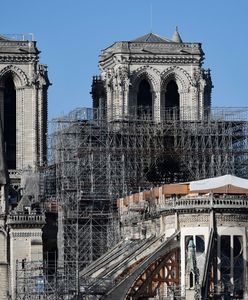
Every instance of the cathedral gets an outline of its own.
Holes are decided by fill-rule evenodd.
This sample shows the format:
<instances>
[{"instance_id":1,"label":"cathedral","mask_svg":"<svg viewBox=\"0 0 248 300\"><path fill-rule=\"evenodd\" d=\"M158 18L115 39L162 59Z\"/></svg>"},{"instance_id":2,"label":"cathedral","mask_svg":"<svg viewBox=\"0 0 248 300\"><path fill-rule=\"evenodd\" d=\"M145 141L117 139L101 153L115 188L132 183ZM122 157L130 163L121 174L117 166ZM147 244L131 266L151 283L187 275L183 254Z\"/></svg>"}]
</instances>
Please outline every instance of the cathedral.
<instances>
[{"instance_id":1,"label":"cathedral","mask_svg":"<svg viewBox=\"0 0 248 300\"><path fill-rule=\"evenodd\" d=\"M213 88L210 71L203 68L204 54L200 43L184 42L176 28L171 39L150 33L129 41L116 42L102 51L99 60L100 74L93 77L92 90L93 107L89 109L76 109L67 116L59 118L53 137L53 165L47 167L47 92L50 84L46 66L39 64L39 51L31 36L0 36L0 300L35 299L104 299L108 300L175 299L248 299L247 283L247 268L248 180L234 176L247 177L247 161L248 121L237 116L237 111L215 111L211 106L211 92ZM42 166L44 179L48 173L54 184L52 193L44 189L42 201L50 206L55 203L58 226L56 264L51 271L44 260L44 229L49 220L45 211L48 205L41 210L35 194L27 187L36 185L35 173L40 172ZM26 172L34 173L29 177L25 176Z\"/></svg>"},{"instance_id":2,"label":"cathedral","mask_svg":"<svg viewBox=\"0 0 248 300\"><path fill-rule=\"evenodd\" d=\"M210 71L202 68L204 58L204 54L200 43L189 43L183 42L179 34L178 30L176 30L171 40L163 38L153 33L148 34L131 41L117 42L102 51L99 63L101 74L99 78L95 78L93 85L93 107L98 108L100 114L106 114L108 121L119 119L128 118L145 113L156 122L160 122L169 118L176 117L181 120L198 120L203 118L210 108L211 104L211 91L212 87Z\"/></svg>"},{"instance_id":3,"label":"cathedral","mask_svg":"<svg viewBox=\"0 0 248 300\"><path fill-rule=\"evenodd\" d=\"M40 51L37 49L36 42L32 40L32 36L28 36L8 37L0 36L0 101L1 123L6 153L6 164L11 176L17 176L21 171L29 168L34 169L42 165L46 162L46 156L47 146L46 142L47 128L47 91L50 84L47 75L47 66L39 64L39 55Z\"/></svg>"},{"instance_id":4,"label":"cathedral","mask_svg":"<svg viewBox=\"0 0 248 300\"><path fill-rule=\"evenodd\" d=\"M47 147L47 91L50 84L47 74L47 66L39 64L39 51L31 35L21 35L17 36L0 36L0 137L0 168L1 176L0 183L1 187L0 224L0 300L16 299L16 265L18 260L24 266L27 261L42 259L42 228L45 224L45 216L32 207L32 195L26 194L25 190L20 189L22 175L26 170L33 171L46 163Z\"/></svg>"},{"instance_id":5,"label":"cathedral","mask_svg":"<svg viewBox=\"0 0 248 300\"><path fill-rule=\"evenodd\" d=\"M100 76L93 79L92 93L93 97L93 107L97 109L100 118L104 118L112 124L130 123L138 131L136 122L145 124L152 123L152 129L159 128L164 134L160 136L154 135L152 141L148 141L149 147L153 147L157 138L161 141L162 146L172 155L171 147L175 150L177 162L181 159L190 167L184 182L174 183L162 184L135 193L133 188L129 189L130 194L117 199L122 241L80 272L82 288L90 299L104 299L108 300L123 299L131 300L152 299L247 299L247 202L248 180L226 174L238 172L243 167L235 165L236 171L224 168L229 149L235 149L235 141L221 140L221 136L235 137L235 131L244 131L247 126L247 120L239 123L224 117L225 110L221 116L211 108L211 94L212 84L210 71L203 68L204 54L200 43L185 43L176 29L171 40L151 33L130 41L117 42L102 51L100 57ZM234 152L227 165L236 164L237 158ZM202 173L193 168L197 165L205 169ZM143 156L141 143L139 145L139 155ZM247 134L240 139L247 143ZM170 163L165 161L163 169ZM192 172L195 179L189 179ZM144 130L148 130L148 126L144 125ZM155 146L159 152L159 143ZM135 147L131 155L135 156ZM219 162L222 168L217 170ZM122 142L131 148L130 144ZM245 161L240 157L244 166ZM169 144L170 139L175 142ZM178 141L180 145L176 150ZM239 144L236 149L241 149ZM247 170L243 175L247 176Z\"/></svg>"}]
</instances>

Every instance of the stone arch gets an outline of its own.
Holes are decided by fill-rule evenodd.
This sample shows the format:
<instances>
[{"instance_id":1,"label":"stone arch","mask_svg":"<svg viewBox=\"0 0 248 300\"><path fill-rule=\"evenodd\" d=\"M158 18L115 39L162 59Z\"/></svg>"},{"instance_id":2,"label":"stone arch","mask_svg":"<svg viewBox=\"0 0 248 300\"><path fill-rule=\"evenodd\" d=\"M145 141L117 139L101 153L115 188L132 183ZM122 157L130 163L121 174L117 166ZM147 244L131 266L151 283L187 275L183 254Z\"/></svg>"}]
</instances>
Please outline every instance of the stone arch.
<instances>
[{"instance_id":1,"label":"stone arch","mask_svg":"<svg viewBox=\"0 0 248 300\"><path fill-rule=\"evenodd\" d=\"M1 84L4 84L4 78L9 74L11 74L13 78L14 83L16 88L20 88L26 86L30 83L28 78L24 71L17 67L13 65L9 65L0 71L0 78Z\"/></svg>"},{"instance_id":2,"label":"stone arch","mask_svg":"<svg viewBox=\"0 0 248 300\"><path fill-rule=\"evenodd\" d=\"M0 111L1 115L0 117L2 124L6 155L6 162L8 169L14 169L18 168L17 164L18 146L17 116L22 106L22 99L25 87L29 85L29 81L27 76L24 71L16 66L12 65L8 65L0 71L0 84L1 88L0 93L1 98L0 105Z\"/></svg>"},{"instance_id":3,"label":"stone arch","mask_svg":"<svg viewBox=\"0 0 248 300\"><path fill-rule=\"evenodd\" d=\"M141 117L150 118L148 119L154 118L155 105L156 97L156 93L159 91L160 75L159 71L151 67L145 66L138 68L132 75L131 78L131 85L129 99L129 109L131 109L131 114L136 113L140 118L143 113L140 108L137 107L138 103L138 96L140 85L142 82L146 81L149 83L151 95L151 104L149 109L148 107L144 109L144 116Z\"/></svg>"},{"instance_id":4,"label":"stone arch","mask_svg":"<svg viewBox=\"0 0 248 300\"><path fill-rule=\"evenodd\" d=\"M0 261L2 261L6 260L7 244L7 234L3 227L0 227Z\"/></svg>"},{"instance_id":5,"label":"stone arch","mask_svg":"<svg viewBox=\"0 0 248 300\"><path fill-rule=\"evenodd\" d=\"M161 110L161 115L162 119L179 119L184 118L184 114L187 109L186 107L188 104L188 100L190 88L192 85L192 81L190 75L183 69L179 67L168 67L161 75L161 96L160 100ZM176 89L177 99L173 105L169 106L166 103L166 98L168 95L167 87L173 82L175 82Z\"/></svg>"},{"instance_id":6,"label":"stone arch","mask_svg":"<svg viewBox=\"0 0 248 300\"><path fill-rule=\"evenodd\" d=\"M177 83L179 90L179 92L184 92L188 91L190 86L192 85L192 81L190 75L183 69L179 67L168 67L161 75L161 91L167 90L166 89L166 87L169 81L173 80Z\"/></svg>"},{"instance_id":7,"label":"stone arch","mask_svg":"<svg viewBox=\"0 0 248 300\"><path fill-rule=\"evenodd\" d=\"M3 226L0 226L0 233L2 233L7 239L7 233L5 229L4 230Z\"/></svg>"},{"instance_id":8,"label":"stone arch","mask_svg":"<svg viewBox=\"0 0 248 300\"><path fill-rule=\"evenodd\" d=\"M137 91L139 84L143 79L146 79L149 83L151 87L152 91L157 91L159 90L159 86L160 80L159 82L160 76L160 72L154 68L153 68L149 66L144 66L139 68L132 74L131 81L132 89Z\"/></svg>"}]
</instances>

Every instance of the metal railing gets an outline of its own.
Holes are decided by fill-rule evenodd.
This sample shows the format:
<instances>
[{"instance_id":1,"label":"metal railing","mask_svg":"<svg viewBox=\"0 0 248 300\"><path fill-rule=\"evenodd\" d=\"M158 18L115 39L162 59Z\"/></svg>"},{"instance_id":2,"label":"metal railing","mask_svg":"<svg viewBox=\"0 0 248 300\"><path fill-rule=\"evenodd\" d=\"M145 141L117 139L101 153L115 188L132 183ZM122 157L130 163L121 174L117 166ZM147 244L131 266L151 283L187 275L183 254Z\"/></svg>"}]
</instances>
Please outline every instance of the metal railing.
<instances>
[{"instance_id":1,"label":"metal railing","mask_svg":"<svg viewBox=\"0 0 248 300\"><path fill-rule=\"evenodd\" d=\"M24 33L20 34L1 34L0 37L1 39L1 37L7 40L12 41L34 41L34 34L32 33Z\"/></svg>"},{"instance_id":2,"label":"metal railing","mask_svg":"<svg viewBox=\"0 0 248 300\"><path fill-rule=\"evenodd\" d=\"M89 120L103 118L110 119L111 121L116 120L153 120L157 119L158 116L155 119L155 114L160 116L159 119L162 121L172 121L176 120L187 121L187 120L192 121L217 121L215 122L224 121L248 121L248 107L210 107L200 108L197 106L186 106L162 108L155 112L152 106L129 106L126 108L126 112L123 112L123 107L115 106L108 109L111 110L111 114L104 109L104 110L109 116L103 115L103 108L88 108L84 107L76 108L68 114L63 116L59 116L52 121L58 122L65 121L72 121Z\"/></svg>"}]
</instances>

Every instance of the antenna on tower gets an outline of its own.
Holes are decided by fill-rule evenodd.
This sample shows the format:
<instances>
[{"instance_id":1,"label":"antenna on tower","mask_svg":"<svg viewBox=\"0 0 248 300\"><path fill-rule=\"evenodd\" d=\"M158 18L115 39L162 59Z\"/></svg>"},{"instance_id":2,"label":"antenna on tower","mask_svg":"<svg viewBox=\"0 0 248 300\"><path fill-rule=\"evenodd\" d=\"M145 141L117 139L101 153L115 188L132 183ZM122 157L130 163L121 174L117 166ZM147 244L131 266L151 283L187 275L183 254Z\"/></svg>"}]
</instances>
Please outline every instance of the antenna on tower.
<instances>
[{"instance_id":1,"label":"antenna on tower","mask_svg":"<svg viewBox=\"0 0 248 300\"><path fill-rule=\"evenodd\" d=\"M153 26L153 14L152 7L153 9L152 5L151 3L150 8L150 30L152 34Z\"/></svg>"}]
</instances>

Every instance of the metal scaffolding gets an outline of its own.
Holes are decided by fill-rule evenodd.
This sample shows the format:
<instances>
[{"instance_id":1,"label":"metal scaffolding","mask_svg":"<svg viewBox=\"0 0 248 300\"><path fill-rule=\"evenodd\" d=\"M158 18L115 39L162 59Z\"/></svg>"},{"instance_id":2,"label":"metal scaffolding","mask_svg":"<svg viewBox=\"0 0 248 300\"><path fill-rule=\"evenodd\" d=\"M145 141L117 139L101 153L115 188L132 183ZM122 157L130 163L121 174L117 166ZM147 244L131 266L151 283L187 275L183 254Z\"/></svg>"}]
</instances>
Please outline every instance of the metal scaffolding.
<instances>
[{"instance_id":1,"label":"metal scaffolding","mask_svg":"<svg viewBox=\"0 0 248 300\"><path fill-rule=\"evenodd\" d=\"M248 144L248 108L237 109L222 108L207 110L202 120L178 120L179 114L172 110L163 112L163 116L170 116L166 120L157 122L147 113L122 117L108 122L106 119L101 119L97 110L81 108L73 111L69 115L53 120L53 134L51 143L56 180L56 197L59 203L58 220L58 252L60 268L66 270L68 287L77 296L80 292L80 271L104 253L118 241L119 233L115 199L160 184L180 181L193 180L221 175L228 173L247 178Z\"/></svg>"},{"instance_id":2,"label":"metal scaffolding","mask_svg":"<svg viewBox=\"0 0 248 300\"><path fill-rule=\"evenodd\" d=\"M30 261L23 260L16 262L16 298L14 299L21 300L59 300L72 299L75 295L75 289L71 290L70 286L72 278L72 274L68 273L69 270L67 269L60 270L59 266L57 265L56 260ZM72 264L73 262L68 263Z\"/></svg>"}]
</instances>

